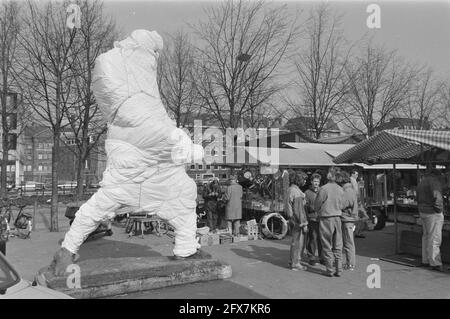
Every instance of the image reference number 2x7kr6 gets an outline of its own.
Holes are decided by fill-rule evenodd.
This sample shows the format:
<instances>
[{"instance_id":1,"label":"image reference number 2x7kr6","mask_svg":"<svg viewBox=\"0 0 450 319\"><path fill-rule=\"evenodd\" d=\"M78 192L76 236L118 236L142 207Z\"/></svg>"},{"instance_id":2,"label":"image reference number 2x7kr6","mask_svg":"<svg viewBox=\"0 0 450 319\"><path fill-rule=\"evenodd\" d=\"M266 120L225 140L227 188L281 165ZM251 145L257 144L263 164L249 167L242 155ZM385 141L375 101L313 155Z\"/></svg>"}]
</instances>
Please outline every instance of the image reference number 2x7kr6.
<instances>
[{"instance_id":1,"label":"image reference number 2x7kr6","mask_svg":"<svg viewBox=\"0 0 450 319\"><path fill-rule=\"evenodd\" d=\"M209 305L211 306L199 305L193 305L188 303L179 307L179 314L198 314L203 315L210 316L217 313L218 314L269 314L271 310L270 309L270 304L234 304L236 303L226 304L226 303L221 306L217 306Z\"/></svg>"}]
</instances>

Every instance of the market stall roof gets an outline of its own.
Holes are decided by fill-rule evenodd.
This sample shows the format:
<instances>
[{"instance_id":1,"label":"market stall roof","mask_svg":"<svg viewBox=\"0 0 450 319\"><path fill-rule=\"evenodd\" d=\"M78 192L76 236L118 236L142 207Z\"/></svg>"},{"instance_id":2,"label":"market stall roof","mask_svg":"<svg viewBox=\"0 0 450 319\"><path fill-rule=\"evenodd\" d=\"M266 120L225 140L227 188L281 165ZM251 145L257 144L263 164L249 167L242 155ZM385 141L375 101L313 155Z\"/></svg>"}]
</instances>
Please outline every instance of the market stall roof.
<instances>
[{"instance_id":1,"label":"market stall roof","mask_svg":"<svg viewBox=\"0 0 450 319\"><path fill-rule=\"evenodd\" d=\"M343 163L365 163L369 164L382 163L395 163L399 162L418 163L424 162L420 156L434 147L444 150L450 150L450 131L429 131L407 130L385 130L354 146L341 154L334 159L334 162L338 164Z\"/></svg>"},{"instance_id":2,"label":"market stall roof","mask_svg":"<svg viewBox=\"0 0 450 319\"><path fill-rule=\"evenodd\" d=\"M263 164L275 166L288 166L292 167L311 166L337 166L332 160L334 158L325 149L321 148L312 147L308 149L304 148L300 149L295 148L291 149L285 148L268 148L248 147L247 151L255 164L258 159ZM303 144L309 144L308 142Z\"/></svg>"},{"instance_id":3,"label":"market stall roof","mask_svg":"<svg viewBox=\"0 0 450 319\"><path fill-rule=\"evenodd\" d=\"M362 168L366 170L392 170L393 168L393 164L381 164L369 165L362 163L355 163L354 165ZM397 164L395 169L402 170L409 170L426 169L426 167L422 165L417 166L416 164Z\"/></svg>"},{"instance_id":4,"label":"market stall roof","mask_svg":"<svg viewBox=\"0 0 450 319\"><path fill-rule=\"evenodd\" d=\"M311 151L316 152L325 152L333 158L337 156L354 146L354 144L330 144L308 143L304 143L284 142L283 145L288 147L298 149L309 152Z\"/></svg>"}]
</instances>

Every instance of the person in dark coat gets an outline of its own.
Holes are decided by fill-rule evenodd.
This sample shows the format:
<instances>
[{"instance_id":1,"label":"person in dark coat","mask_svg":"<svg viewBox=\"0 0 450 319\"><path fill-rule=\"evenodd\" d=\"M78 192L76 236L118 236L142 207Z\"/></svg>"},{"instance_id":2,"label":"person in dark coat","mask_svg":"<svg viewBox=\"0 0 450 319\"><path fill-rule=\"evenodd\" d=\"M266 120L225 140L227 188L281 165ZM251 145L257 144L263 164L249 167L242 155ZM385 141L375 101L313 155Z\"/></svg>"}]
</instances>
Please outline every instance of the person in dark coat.
<instances>
[{"instance_id":1,"label":"person in dark coat","mask_svg":"<svg viewBox=\"0 0 450 319\"><path fill-rule=\"evenodd\" d=\"M305 207L308 220L308 227L307 242L306 247L308 255L310 259L310 264L315 265L321 257L322 249L319 232L319 220L316 212L314 206L315 199L319 190L321 177L319 174L315 173L311 175L311 184L309 189L305 191L306 203ZM317 250L317 256L315 255Z\"/></svg>"},{"instance_id":2,"label":"person in dark coat","mask_svg":"<svg viewBox=\"0 0 450 319\"><path fill-rule=\"evenodd\" d=\"M227 202L225 210L225 219L227 220L228 228L234 234L232 235L238 236L240 233L240 221L242 218L242 203L243 189L241 185L237 183L236 176L232 175L230 177L230 183L226 191L226 200Z\"/></svg>"},{"instance_id":3,"label":"person in dark coat","mask_svg":"<svg viewBox=\"0 0 450 319\"><path fill-rule=\"evenodd\" d=\"M218 220L219 216L218 207L218 199L220 196L220 192L221 192L219 183L218 179L215 179L209 183L206 187L204 187L203 193L203 197L205 201L205 209L207 216L207 220L208 226L211 231L215 231L218 227Z\"/></svg>"},{"instance_id":4,"label":"person in dark coat","mask_svg":"<svg viewBox=\"0 0 450 319\"><path fill-rule=\"evenodd\" d=\"M343 252L346 262L343 267L346 270L354 271L356 259L355 254L355 248L354 235L355 223L359 220L358 213L359 209L358 204L357 194L352 184L349 174L342 170L338 175L337 179L337 183L342 186L344 192L343 195L343 199L341 208L342 212L341 220L342 224Z\"/></svg>"},{"instance_id":5,"label":"person in dark coat","mask_svg":"<svg viewBox=\"0 0 450 319\"><path fill-rule=\"evenodd\" d=\"M341 208L342 204L343 192L342 188L336 182L336 175L340 170L331 166L327 175L328 183L320 188L316 198L314 206L319 218L319 229L322 246L322 256L325 262L326 270L325 275L330 277L335 276L340 277L342 273L342 228L341 217L342 213Z\"/></svg>"},{"instance_id":6,"label":"person in dark coat","mask_svg":"<svg viewBox=\"0 0 450 319\"><path fill-rule=\"evenodd\" d=\"M305 208L305 194L300 189L306 182L307 175L301 172L296 172L292 171L289 173L290 185L287 195L287 208L286 212L288 217L292 235L292 239L290 251L290 262L289 264L292 270L306 270L307 268L300 263L305 247L305 241L308 230L308 223Z\"/></svg>"}]
</instances>

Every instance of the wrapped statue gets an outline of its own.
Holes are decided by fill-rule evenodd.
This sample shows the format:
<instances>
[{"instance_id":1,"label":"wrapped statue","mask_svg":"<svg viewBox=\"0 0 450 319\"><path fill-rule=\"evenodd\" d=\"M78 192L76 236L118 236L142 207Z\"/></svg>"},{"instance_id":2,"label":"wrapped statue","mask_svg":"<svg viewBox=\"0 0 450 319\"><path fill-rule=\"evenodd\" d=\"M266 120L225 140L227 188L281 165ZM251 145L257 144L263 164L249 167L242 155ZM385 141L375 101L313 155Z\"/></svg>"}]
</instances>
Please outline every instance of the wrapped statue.
<instances>
[{"instance_id":1,"label":"wrapped statue","mask_svg":"<svg viewBox=\"0 0 450 319\"><path fill-rule=\"evenodd\" d=\"M86 203L81 206L52 263L56 275L63 275L67 265L74 262L79 248L88 235L103 221L113 218L118 209L127 206L155 213L159 217L169 222L175 230L175 245L173 251L175 257L184 258L195 255L200 247L196 238L196 201L197 191L195 182L186 174L185 164L203 158L203 148L199 145L193 144L189 136L182 130L176 127L175 122L170 119L160 99L156 76L158 53L163 47L163 40L156 31L136 30L129 37L122 41L115 42L113 48L97 58L94 69L93 90L97 103L109 125L105 145L107 156L107 166L100 184L100 188Z\"/></svg>"}]
</instances>

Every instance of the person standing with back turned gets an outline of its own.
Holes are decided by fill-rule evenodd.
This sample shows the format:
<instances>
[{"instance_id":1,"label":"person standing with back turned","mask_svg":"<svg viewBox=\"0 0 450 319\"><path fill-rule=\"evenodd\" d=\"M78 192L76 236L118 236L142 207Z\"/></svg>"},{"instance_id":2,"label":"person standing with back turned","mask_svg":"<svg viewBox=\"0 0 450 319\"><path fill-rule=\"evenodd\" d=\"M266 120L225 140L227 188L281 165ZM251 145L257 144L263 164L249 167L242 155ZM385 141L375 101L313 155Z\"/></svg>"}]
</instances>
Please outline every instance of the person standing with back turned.
<instances>
[{"instance_id":1,"label":"person standing with back turned","mask_svg":"<svg viewBox=\"0 0 450 319\"><path fill-rule=\"evenodd\" d=\"M340 277L342 273L342 248L343 248L342 233L341 212L342 200L344 193L342 189L336 182L336 174L340 171L332 166L327 175L328 183L320 188L315 201L315 210L318 214L319 220L319 229L322 246L322 251L324 262L325 260L326 271L325 275L329 277L335 276Z\"/></svg>"}]
</instances>

